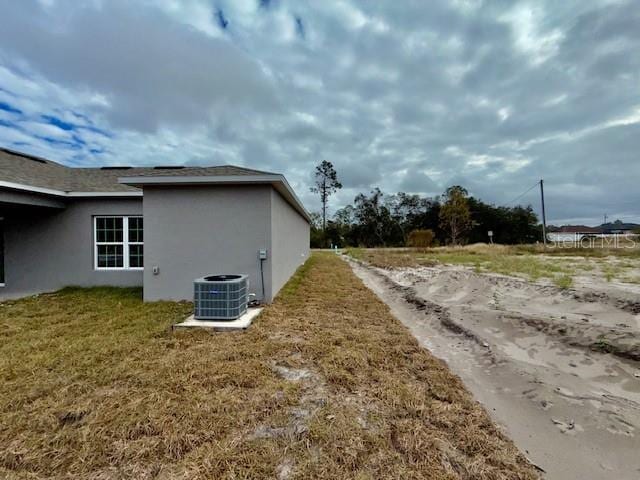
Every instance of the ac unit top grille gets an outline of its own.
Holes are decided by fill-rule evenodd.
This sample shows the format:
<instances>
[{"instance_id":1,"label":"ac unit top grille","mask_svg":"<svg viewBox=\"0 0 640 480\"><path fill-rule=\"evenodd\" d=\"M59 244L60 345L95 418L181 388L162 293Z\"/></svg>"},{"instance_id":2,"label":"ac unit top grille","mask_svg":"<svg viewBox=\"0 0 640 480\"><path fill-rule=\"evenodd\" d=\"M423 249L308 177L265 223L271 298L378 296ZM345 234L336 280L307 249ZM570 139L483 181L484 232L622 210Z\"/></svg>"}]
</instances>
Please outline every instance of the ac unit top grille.
<instances>
[{"instance_id":1,"label":"ac unit top grille","mask_svg":"<svg viewBox=\"0 0 640 480\"><path fill-rule=\"evenodd\" d=\"M209 276L203 277L203 280L209 282L228 282L234 280L238 280L242 278L242 275L211 275Z\"/></svg>"}]
</instances>

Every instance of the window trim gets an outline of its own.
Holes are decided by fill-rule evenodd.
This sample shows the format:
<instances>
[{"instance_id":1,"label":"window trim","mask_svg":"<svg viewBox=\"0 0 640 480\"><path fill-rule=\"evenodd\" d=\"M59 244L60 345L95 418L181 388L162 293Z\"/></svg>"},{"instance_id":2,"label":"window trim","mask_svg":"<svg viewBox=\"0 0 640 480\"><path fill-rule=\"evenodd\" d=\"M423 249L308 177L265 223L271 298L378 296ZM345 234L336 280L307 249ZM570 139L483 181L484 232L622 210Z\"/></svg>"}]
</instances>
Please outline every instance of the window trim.
<instances>
[{"instance_id":1,"label":"window trim","mask_svg":"<svg viewBox=\"0 0 640 480\"><path fill-rule=\"evenodd\" d=\"M145 267L130 267L130 246L143 245L144 249L144 241L140 242L129 242L129 218L143 218L143 215L95 215L93 218L93 233L94 255L94 271L143 271ZM121 218L123 222L123 238L122 242L97 242L97 220L100 218ZM98 267L98 245L121 245L123 248L123 267Z\"/></svg>"}]
</instances>

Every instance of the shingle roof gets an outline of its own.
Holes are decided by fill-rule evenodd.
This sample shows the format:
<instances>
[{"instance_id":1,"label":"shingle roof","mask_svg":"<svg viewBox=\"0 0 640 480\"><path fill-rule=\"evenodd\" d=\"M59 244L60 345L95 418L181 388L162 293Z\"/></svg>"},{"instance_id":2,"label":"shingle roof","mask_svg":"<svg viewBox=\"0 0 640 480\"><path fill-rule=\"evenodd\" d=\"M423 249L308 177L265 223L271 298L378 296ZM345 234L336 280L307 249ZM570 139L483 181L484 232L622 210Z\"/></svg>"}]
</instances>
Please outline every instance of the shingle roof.
<instances>
[{"instance_id":1,"label":"shingle roof","mask_svg":"<svg viewBox=\"0 0 640 480\"><path fill-rule=\"evenodd\" d=\"M619 221L615 222L611 222L600 225L599 229L600 228L604 230L633 230L640 227L640 225L635 223L626 223Z\"/></svg>"},{"instance_id":2,"label":"shingle roof","mask_svg":"<svg viewBox=\"0 0 640 480\"><path fill-rule=\"evenodd\" d=\"M67 167L52 161L14 151L0 147L0 181L10 182L35 187L45 188L67 192L115 192L138 191L139 189L135 187L118 183L118 179L125 176L224 176L263 175L272 173L229 165L222 166L200 167L121 167L81 168Z\"/></svg>"},{"instance_id":3,"label":"shingle roof","mask_svg":"<svg viewBox=\"0 0 640 480\"><path fill-rule=\"evenodd\" d=\"M133 168L123 172L118 176L227 176L250 175L270 175L274 173L230 165L223 166L199 167L173 167Z\"/></svg>"},{"instance_id":4,"label":"shingle roof","mask_svg":"<svg viewBox=\"0 0 640 480\"><path fill-rule=\"evenodd\" d=\"M67 168L57 163L36 157L17 153L10 150L0 148L0 180L37 187L59 190L67 190L69 179Z\"/></svg>"},{"instance_id":5,"label":"shingle roof","mask_svg":"<svg viewBox=\"0 0 640 480\"><path fill-rule=\"evenodd\" d=\"M583 225L566 225L559 228L558 232L563 233L578 233L587 234L591 233L595 234L598 233L602 233L602 229L598 227L591 227Z\"/></svg>"}]
</instances>

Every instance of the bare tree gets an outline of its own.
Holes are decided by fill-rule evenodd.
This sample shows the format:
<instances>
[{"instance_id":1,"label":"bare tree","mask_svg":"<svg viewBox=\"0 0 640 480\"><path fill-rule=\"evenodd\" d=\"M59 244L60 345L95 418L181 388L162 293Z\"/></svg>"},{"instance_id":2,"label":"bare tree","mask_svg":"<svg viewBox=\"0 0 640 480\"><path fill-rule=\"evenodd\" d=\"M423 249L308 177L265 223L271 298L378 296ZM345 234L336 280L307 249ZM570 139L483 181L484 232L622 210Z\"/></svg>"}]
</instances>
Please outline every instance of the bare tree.
<instances>
[{"instance_id":1,"label":"bare tree","mask_svg":"<svg viewBox=\"0 0 640 480\"><path fill-rule=\"evenodd\" d=\"M326 213L328 200L329 196L336 192L337 190L342 188L342 184L338 181L336 172L331 162L324 160L316 167L315 176L315 184L310 189L312 193L319 193L322 205L322 224L323 232L326 228Z\"/></svg>"}]
</instances>

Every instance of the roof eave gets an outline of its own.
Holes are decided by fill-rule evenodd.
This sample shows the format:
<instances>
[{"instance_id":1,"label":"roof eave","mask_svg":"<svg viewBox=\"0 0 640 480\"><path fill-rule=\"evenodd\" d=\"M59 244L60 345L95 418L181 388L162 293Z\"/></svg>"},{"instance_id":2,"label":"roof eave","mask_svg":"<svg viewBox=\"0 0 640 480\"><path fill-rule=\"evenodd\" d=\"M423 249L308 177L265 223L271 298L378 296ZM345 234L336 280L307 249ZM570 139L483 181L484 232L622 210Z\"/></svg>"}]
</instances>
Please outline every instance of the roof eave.
<instances>
[{"instance_id":1,"label":"roof eave","mask_svg":"<svg viewBox=\"0 0 640 480\"><path fill-rule=\"evenodd\" d=\"M139 187L150 185L186 185L209 184L226 183L230 184L253 183L270 183L278 181L282 181L286 182L283 175L277 174L266 174L264 175L167 175L153 175L123 176L118 179L118 183Z\"/></svg>"},{"instance_id":2,"label":"roof eave","mask_svg":"<svg viewBox=\"0 0 640 480\"><path fill-rule=\"evenodd\" d=\"M48 188L33 186L12 182L0 181L0 188L5 188L18 191L22 191L58 197L137 197L141 197L143 193L141 190L135 191L98 191L94 192L84 191L66 191Z\"/></svg>"},{"instance_id":3,"label":"roof eave","mask_svg":"<svg viewBox=\"0 0 640 480\"><path fill-rule=\"evenodd\" d=\"M186 176L174 175L140 176L120 177L118 180L119 183L142 188L145 186L165 186L174 185L178 186L201 185L208 185L225 184L229 185L254 184L269 184L273 186L303 217L307 222L311 223L311 217L283 175L279 174L265 174L263 175L238 175L216 176Z\"/></svg>"},{"instance_id":4,"label":"roof eave","mask_svg":"<svg viewBox=\"0 0 640 480\"><path fill-rule=\"evenodd\" d=\"M142 197L144 193L140 190L136 191L115 191L93 192L87 192L73 191L67 192L67 197Z\"/></svg>"}]
</instances>

